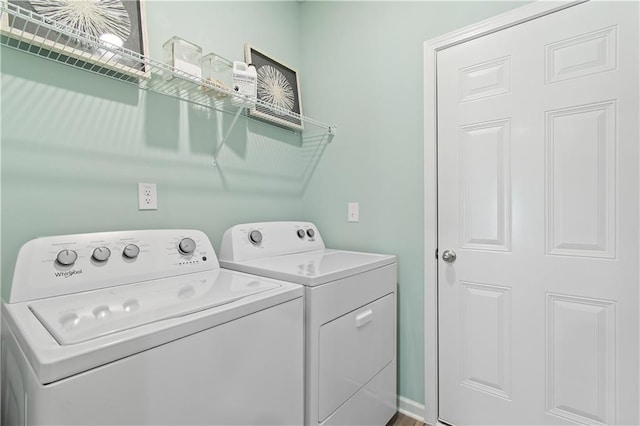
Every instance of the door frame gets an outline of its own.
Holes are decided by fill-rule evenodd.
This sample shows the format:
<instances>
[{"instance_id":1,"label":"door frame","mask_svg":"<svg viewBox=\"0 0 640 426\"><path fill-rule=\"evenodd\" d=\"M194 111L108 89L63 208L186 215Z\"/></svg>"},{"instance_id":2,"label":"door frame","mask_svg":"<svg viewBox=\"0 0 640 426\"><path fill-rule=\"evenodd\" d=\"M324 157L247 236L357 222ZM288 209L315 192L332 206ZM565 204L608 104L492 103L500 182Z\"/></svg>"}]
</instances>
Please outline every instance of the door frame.
<instances>
[{"instance_id":1,"label":"door frame","mask_svg":"<svg viewBox=\"0 0 640 426\"><path fill-rule=\"evenodd\" d=\"M575 0L558 2L538 1L424 42L424 222L424 375L424 392L425 396L424 413L424 421L431 425L440 425L438 414L438 261L435 256L437 245L437 130L437 53L442 50L573 6L588 0Z\"/></svg>"}]
</instances>

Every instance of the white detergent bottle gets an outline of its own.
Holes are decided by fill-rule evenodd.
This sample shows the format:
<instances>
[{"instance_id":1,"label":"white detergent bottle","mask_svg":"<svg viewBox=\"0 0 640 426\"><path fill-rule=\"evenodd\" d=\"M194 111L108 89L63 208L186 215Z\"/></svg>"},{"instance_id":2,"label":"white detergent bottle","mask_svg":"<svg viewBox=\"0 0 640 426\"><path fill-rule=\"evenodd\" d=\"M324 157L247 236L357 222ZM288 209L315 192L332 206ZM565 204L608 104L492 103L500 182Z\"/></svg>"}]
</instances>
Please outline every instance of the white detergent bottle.
<instances>
[{"instance_id":1,"label":"white detergent bottle","mask_svg":"<svg viewBox=\"0 0 640 426\"><path fill-rule=\"evenodd\" d=\"M237 106L251 107L255 105L257 98L257 75L256 68L252 65L247 65L246 63L239 61L234 61L233 66L232 87L233 91L242 96L232 96L232 103Z\"/></svg>"}]
</instances>

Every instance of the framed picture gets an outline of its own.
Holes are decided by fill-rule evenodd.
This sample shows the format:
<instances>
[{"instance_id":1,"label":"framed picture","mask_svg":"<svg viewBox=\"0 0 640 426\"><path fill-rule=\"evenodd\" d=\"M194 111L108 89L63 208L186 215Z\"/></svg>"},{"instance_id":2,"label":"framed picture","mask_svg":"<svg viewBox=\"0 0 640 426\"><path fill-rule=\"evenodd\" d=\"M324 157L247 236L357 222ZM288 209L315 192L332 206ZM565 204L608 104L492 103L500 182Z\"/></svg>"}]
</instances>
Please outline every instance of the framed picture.
<instances>
[{"instance_id":1,"label":"framed picture","mask_svg":"<svg viewBox=\"0 0 640 426\"><path fill-rule=\"evenodd\" d=\"M245 48L245 61L255 67L257 72L257 99L276 106L282 109L300 115L302 114L302 109L298 75L296 70L272 58L263 52L246 43ZM259 105L249 109L249 114L256 117L282 126L299 130L303 129L303 122L298 118L277 110L273 110Z\"/></svg>"},{"instance_id":2,"label":"framed picture","mask_svg":"<svg viewBox=\"0 0 640 426\"><path fill-rule=\"evenodd\" d=\"M144 5L143 0L6 0L6 6L12 13L3 13L0 26L3 36L41 48L39 54L50 57L52 52L62 55L64 59L58 57L62 62L73 62L65 58L78 59L74 63L84 68L100 72L105 68L128 76L148 78L150 73L143 62L137 59L137 55L147 55L147 41ZM132 51L134 57L113 53L97 46L97 42L112 47L121 47ZM74 31L83 34L88 34L95 43L88 43L72 36ZM17 42L16 47L22 48L21 44ZM29 16L32 11L35 15Z\"/></svg>"}]
</instances>

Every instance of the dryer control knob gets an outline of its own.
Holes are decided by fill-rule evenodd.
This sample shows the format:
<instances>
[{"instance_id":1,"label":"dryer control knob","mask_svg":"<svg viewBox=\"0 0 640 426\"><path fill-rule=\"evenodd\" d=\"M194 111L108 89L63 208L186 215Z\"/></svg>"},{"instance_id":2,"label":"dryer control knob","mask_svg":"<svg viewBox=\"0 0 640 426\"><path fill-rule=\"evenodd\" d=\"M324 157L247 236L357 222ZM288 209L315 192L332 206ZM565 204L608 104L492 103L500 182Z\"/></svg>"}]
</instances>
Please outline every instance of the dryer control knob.
<instances>
[{"instance_id":1,"label":"dryer control knob","mask_svg":"<svg viewBox=\"0 0 640 426\"><path fill-rule=\"evenodd\" d=\"M308 228L306 232L309 237L309 238L313 238L315 234L315 231L314 230L310 228L309 230Z\"/></svg>"},{"instance_id":2,"label":"dryer control knob","mask_svg":"<svg viewBox=\"0 0 640 426\"><path fill-rule=\"evenodd\" d=\"M70 250L66 249L59 252L58 253L56 259L57 263L63 266L70 266L74 264L77 259L78 255L77 254L74 250Z\"/></svg>"},{"instance_id":3,"label":"dryer control knob","mask_svg":"<svg viewBox=\"0 0 640 426\"><path fill-rule=\"evenodd\" d=\"M138 256L140 251L139 247L135 244L128 244L123 248L123 252L122 253L124 257L130 259L134 259Z\"/></svg>"},{"instance_id":4,"label":"dryer control knob","mask_svg":"<svg viewBox=\"0 0 640 426\"><path fill-rule=\"evenodd\" d=\"M252 244L256 245L260 243L262 241L263 237L261 232L257 230L254 230L249 233L249 239Z\"/></svg>"},{"instance_id":5,"label":"dryer control knob","mask_svg":"<svg viewBox=\"0 0 640 426\"><path fill-rule=\"evenodd\" d=\"M95 249L94 249L92 254L92 258L96 261L99 262L103 262L107 260L110 256L111 255L111 251L106 247L99 247Z\"/></svg>"},{"instance_id":6,"label":"dryer control knob","mask_svg":"<svg viewBox=\"0 0 640 426\"><path fill-rule=\"evenodd\" d=\"M191 254L193 253L196 247L196 244L194 240L190 238L183 238L179 243L178 248L180 252L181 253L186 255Z\"/></svg>"},{"instance_id":7,"label":"dryer control knob","mask_svg":"<svg viewBox=\"0 0 640 426\"><path fill-rule=\"evenodd\" d=\"M303 238L305 237L305 231L302 229L298 229L297 232L297 236L302 239Z\"/></svg>"}]
</instances>

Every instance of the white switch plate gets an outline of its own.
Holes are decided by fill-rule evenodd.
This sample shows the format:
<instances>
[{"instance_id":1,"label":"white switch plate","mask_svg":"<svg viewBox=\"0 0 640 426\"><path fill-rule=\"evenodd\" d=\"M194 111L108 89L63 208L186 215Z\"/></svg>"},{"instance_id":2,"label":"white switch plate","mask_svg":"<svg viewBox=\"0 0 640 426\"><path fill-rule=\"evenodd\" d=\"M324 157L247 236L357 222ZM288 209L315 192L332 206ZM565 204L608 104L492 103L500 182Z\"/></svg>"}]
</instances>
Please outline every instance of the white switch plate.
<instances>
[{"instance_id":1,"label":"white switch plate","mask_svg":"<svg viewBox=\"0 0 640 426\"><path fill-rule=\"evenodd\" d=\"M352 202L348 203L348 222L359 222L359 203L355 202Z\"/></svg>"},{"instance_id":2,"label":"white switch plate","mask_svg":"<svg viewBox=\"0 0 640 426\"><path fill-rule=\"evenodd\" d=\"M157 188L156 184L148 183L138 183L138 198L139 210L157 210L157 205L158 201L157 194Z\"/></svg>"}]
</instances>

